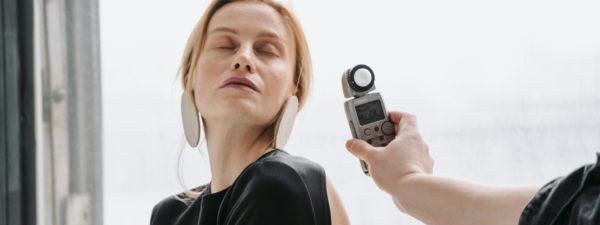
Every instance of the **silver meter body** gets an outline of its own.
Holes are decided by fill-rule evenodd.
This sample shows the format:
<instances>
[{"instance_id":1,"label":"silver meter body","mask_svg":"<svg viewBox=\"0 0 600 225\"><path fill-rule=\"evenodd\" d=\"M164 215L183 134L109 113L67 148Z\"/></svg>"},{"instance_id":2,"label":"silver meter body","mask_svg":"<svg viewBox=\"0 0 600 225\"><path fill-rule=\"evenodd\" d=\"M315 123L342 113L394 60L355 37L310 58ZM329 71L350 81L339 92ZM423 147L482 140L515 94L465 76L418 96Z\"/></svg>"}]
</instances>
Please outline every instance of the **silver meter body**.
<instances>
[{"instance_id":1,"label":"silver meter body","mask_svg":"<svg viewBox=\"0 0 600 225\"><path fill-rule=\"evenodd\" d=\"M382 96L378 93L368 93L375 90L374 79L374 74L371 68L365 65L360 64L355 66L344 73L342 77L342 87L345 98L351 98L344 103L345 111L353 138L363 140L374 146L385 146L395 138L394 127L388 116ZM360 160L361 166L364 173L370 177L369 169L365 162Z\"/></svg>"}]
</instances>

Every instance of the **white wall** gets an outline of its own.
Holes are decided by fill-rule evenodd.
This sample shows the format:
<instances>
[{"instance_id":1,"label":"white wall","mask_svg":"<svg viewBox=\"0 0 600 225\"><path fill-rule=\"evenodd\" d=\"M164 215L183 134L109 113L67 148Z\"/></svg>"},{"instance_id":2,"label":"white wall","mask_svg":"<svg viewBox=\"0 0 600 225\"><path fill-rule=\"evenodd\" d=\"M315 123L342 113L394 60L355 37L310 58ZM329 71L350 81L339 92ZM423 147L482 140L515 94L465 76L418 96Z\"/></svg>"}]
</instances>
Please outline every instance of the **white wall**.
<instances>
[{"instance_id":1,"label":"white wall","mask_svg":"<svg viewBox=\"0 0 600 225\"><path fill-rule=\"evenodd\" d=\"M420 128L435 160L434 173L496 185L540 184L595 160L595 152L600 150L600 17L600 3L596 1L545 1L523 0L493 1L443 0L421 1L293 1L293 6L305 29L312 52L315 76L312 98L299 117L287 150L320 163L336 185L354 224L421 224L397 211L389 198L361 173L358 161L345 151L344 143L350 136L343 110L344 99L340 85L341 72L358 63L369 64L375 70L377 89L384 97L389 109L411 112L418 116ZM184 144L179 114L180 83L176 78L178 65L187 36L203 11L208 1L127 1L108 0L100 2L103 87L105 224L147 224L153 204L168 196L181 191L176 174L177 154ZM183 177L189 187L209 182L208 161L196 151L187 149L183 154Z\"/></svg>"}]
</instances>

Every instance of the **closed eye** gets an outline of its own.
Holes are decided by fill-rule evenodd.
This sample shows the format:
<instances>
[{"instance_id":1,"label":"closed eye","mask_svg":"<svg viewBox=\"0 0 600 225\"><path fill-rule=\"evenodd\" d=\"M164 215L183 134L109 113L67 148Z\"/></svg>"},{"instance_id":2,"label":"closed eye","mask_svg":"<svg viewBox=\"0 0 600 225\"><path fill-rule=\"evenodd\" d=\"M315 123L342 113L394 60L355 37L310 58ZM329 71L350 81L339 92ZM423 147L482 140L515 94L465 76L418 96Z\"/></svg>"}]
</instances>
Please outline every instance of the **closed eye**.
<instances>
[{"instance_id":1,"label":"closed eye","mask_svg":"<svg viewBox=\"0 0 600 225\"><path fill-rule=\"evenodd\" d=\"M261 54L269 56L278 57L278 55L270 51L266 50L259 50L258 52Z\"/></svg>"},{"instance_id":2,"label":"closed eye","mask_svg":"<svg viewBox=\"0 0 600 225\"><path fill-rule=\"evenodd\" d=\"M230 38L228 35L213 35L208 38L207 43L207 47L208 45L211 49L220 50L233 50L237 48L238 46L231 36Z\"/></svg>"},{"instance_id":3,"label":"closed eye","mask_svg":"<svg viewBox=\"0 0 600 225\"><path fill-rule=\"evenodd\" d=\"M227 50L232 50L236 48L235 46L229 45L223 45L221 46L217 46L214 48L218 49Z\"/></svg>"},{"instance_id":4,"label":"closed eye","mask_svg":"<svg viewBox=\"0 0 600 225\"><path fill-rule=\"evenodd\" d=\"M264 44L264 45L258 48L257 51L259 53L265 55L274 57L278 57L280 56L279 52L276 47L271 44Z\"/></svg>"}]
</instances>

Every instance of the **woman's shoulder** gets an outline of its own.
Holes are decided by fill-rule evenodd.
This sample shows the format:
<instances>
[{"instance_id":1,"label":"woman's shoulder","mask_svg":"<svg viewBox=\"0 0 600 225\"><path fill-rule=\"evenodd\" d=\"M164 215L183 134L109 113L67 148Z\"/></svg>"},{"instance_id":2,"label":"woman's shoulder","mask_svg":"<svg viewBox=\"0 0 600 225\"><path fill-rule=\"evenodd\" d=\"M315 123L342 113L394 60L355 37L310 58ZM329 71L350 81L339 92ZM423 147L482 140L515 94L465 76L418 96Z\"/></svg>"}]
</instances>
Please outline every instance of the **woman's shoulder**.
<instances>
[{"instance_id":1,"label":"woman's shoulder","mask_svg":"<svg viewBox=\"0 0 600 225\"><path fill-rule=\"evenodd\" d=\"M261 182L273 183L277 184L283 182L286 184L300 182L304 183L312 188L318 188L315 186L325 185L325 181L326 177L324 169L318 164L312 161L302 157L292 155L282 150L274 150L268 153L250 165L249 165L247 169L240 174L240 178L244 180L249 178L253 180L257 180Z\"/></svg>"},{"instance_id":2,"label":"woman's shoulder","mask_svg":"<svg viewBox=\"0 0 600 225\"><path fill-rule=\"evenodd\" d=\"M259 165L267 165L284 167L288 167L292 169L297 172L304 173L309 172L318 173L322 173L324 176L324 171L322 167L317 163L305 158L298 156L292 155L282 150L276 149L269 153L265 156L256 161L254 164Z\"/></svg>"},{"instance_id":3,"label":"woman's shoulder","mask_svg":"<svg viewBox=\"0 0 600 225\"><path fill-rule=\"evenodd\" d=\"M198 197L202 192L206 190L207 185L203 185L196 188L173 195L168 196L160 201L153 207L151 215L151 224L163 224L161 225L170 224L175 224L175 222L190 206Z\"/></svg>"},{"instance_id":4,"label":"woman's shoulder","mask_svg":"<svg viewBox=\"0 0 600 225\"><path fill-rule=\"evenodd\" d=\"M292 224L330 224L330 215L326 186L326 177L323 168L316 163L304 158L291 155L281 150L274 150L260 158L245 169L231 187L227 204L239 209L231 213L230 218L242 218L238 221L246 221L245 219L256 221L270 221L265 224L278 224L273 222L280 222L280 224L291 224L290 221L296 221ZM241 215L252 215L252 218L245 218Z\"/></svg>"}]
</instances>

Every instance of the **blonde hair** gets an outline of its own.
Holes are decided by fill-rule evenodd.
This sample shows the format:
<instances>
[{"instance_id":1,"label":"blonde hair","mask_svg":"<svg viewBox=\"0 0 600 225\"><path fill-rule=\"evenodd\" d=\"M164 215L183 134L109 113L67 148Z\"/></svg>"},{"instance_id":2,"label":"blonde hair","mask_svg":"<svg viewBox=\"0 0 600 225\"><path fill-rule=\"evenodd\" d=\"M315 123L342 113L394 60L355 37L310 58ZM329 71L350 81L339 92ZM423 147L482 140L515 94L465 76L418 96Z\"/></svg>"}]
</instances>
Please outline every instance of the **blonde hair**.
<instances>
[{"instance_id":1,"label":"blonde hair","mask_svg":"<svg viewBox=\"0 0 600 225\"><path fill-rule=\"evenodd\" d=\"M309 50L307 40L298 20L289 8L279 3L272 0L213 0L193 29L191 34L188 39L184 51L180 68L182 79L182 86L184 91L193 91L193 81L196 68L196 64L201 54L207 37L207 31L209 23L214 15L219 9L228 4L233 2L244 1L258 2L266 4L272 7L284 20L294 36L296 49L294 75L295 94L298 99L300 111L307 100L312 80L312 64ZM260 137L268 138L271 140L267 147L273 147L275 136L274 131L275 125L274 123L269 126L261 133ZM186 190L180 197L186 197L195 198L201 193L192 189L193 190ZM181 177L178 170L178 177L181 184L186 189Z\"/></svg>"}]
</instances>

